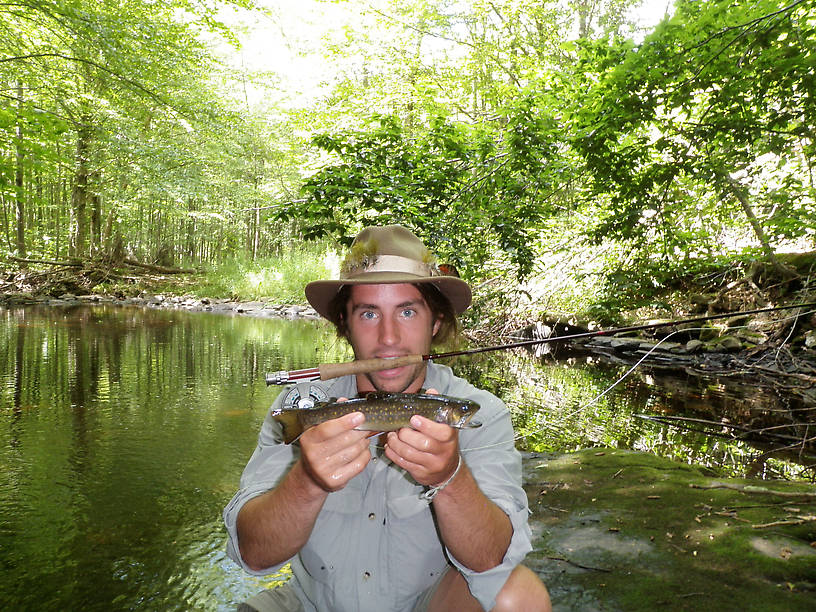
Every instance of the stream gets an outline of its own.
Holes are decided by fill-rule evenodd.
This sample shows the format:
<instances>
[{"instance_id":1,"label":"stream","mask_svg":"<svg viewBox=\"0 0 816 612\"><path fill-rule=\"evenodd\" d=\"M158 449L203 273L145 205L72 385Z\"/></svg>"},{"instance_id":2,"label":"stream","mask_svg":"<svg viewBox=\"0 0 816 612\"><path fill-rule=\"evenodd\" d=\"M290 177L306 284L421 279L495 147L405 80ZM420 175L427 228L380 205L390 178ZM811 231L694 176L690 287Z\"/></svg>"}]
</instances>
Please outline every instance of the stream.
<instances>
[{"instance_id":1,"label":"stream","mask_svg":"<svg viewBox=\"0 0 816 612\"><path fill-rule=\"evenodd\" d=\"M247 576L226 555L221 510L237 488L240 474L253 449L266 411L280 389L264 386L264 373L350 359L350 351L324 322L268 319L109 305L0 308L0 376L0 608L11 610L229 610L277 578ZM456 372L503 398L511 411L521 450L532 454L599 446L646 451L723 475L813 480L815 459L794 445L778 452L734 428L748 422L752 428L799 420L808 407L797 405L781 391L744 380L708 378L673 370L609 363L587 354L537 356L523 351L489 354L450 362Z\"/></svg>"}]
</instances>

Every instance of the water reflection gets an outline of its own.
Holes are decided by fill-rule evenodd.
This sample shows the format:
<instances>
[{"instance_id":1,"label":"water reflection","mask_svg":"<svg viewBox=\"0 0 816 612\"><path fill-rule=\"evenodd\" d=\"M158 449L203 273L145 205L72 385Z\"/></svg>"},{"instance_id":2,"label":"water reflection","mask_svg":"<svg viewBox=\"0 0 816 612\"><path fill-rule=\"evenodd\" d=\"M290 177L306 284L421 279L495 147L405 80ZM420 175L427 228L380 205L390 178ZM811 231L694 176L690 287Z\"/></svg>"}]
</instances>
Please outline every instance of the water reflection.
<instances>
[{"instance_id":1,"label":"water reflection","mask_svg":"<svg viewBox=\"0 0 816 612\"><path fill-rule=\"evenodd\" d=\"M803 404L799 398L780 393L779 387L723 377L707 377L679 370L642 365L608 363L587 355L532 358L528 352L487 356L478 364L456 364L463 374L503 397L512 411L520 448L531 451L560 451L597 446L605 446L645 451L683 462L709 468L721 475L815 480L816 459L812 445L804 450L796 442L808 437L807 422L814 409Z\"/></svg>"},{"instance_id":2,"label":"water reflection","mask_svg":"<svg viewBox=\"0 0 816 612\"><path fill-rule=\"evenodd\" d=\"M263 376L267 370L294 369L351 358L348 350L323 324L127 308L0 309L0 522L0 609L166 610L228 610L275 578L248 577L225 557L220 512L235 490L241 470L253 449L264 414L278 390L264 387ZM771 411L785 408L772 394L710 381L666 378L662 373L641 368L604 394L628 367L587 362L586 358L535 360L525 353L500 353L462 359L451 364L457 372L506 399L519 434L518 446L531 451L560 451L595 445L639 449L718 469L719 473L802 474L804 469L790 459L762 457L763 448L640 418L637 414L709 416L719 412L736 419L748 403Z\"/></svg>"},{"instance_id":3,"label":"water reflection","mask_svg":"<svg viewBox=\"0 0 816 612\"><path fill-rule=\"evenodd\" d=\"M265 411L277 391L264 386L261 375L270 362L298 368L318 361L346 360L347 349L314 324L121 308L40 309L1 310L0 345L4 345L0 394L0 565L0 609L166 610L234 609L234 602L257 591L264 581L249 577L223 556L225 539L220 514L254 445Z\"/></svg>"}]
</instances>

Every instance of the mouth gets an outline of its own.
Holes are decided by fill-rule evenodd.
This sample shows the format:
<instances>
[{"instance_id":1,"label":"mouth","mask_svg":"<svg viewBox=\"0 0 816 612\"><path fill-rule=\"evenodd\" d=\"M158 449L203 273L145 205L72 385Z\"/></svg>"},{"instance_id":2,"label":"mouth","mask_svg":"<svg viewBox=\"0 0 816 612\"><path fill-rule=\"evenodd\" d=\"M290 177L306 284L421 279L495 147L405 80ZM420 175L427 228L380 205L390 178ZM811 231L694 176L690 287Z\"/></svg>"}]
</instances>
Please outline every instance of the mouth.
<instances>
[{"instance_id":1,"label":"mouth","mask_svg":"<svg viewBox=\"0 0 816 612\"><path fill-rule=\"evenodd\" d=\"M392 377L397 376L401 373L405 371L408 366L402 366L393 368L382 370L375 372L376 375L388 377ZM379 358L386 359L393 359L399 356L390 355L392 356L385 356Z\"/></svg>"},{"instance_id":2,"label":"mouth","mask_svg":"<svg viewBox=\"0 0 816 612\"><path fill-rule=\"evenodd\" d=\"M373 376L382 381L398 379L406 375L406 373L410 371L411 366L407 365L381 370L372 373L368 376ZM394 355L396 354L389 354L387 355L377 355L376 357L384 360L397 358L403 356L402 354Z\"/></svg>"}]
</instances>

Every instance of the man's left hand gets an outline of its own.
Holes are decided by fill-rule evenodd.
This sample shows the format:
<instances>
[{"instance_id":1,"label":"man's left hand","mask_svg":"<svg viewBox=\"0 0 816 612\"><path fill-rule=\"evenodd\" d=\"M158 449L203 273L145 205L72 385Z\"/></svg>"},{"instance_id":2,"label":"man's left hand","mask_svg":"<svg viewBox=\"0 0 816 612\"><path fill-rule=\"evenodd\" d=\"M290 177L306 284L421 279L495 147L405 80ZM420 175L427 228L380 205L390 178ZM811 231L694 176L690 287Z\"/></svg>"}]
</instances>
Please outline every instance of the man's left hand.
<instances>
[{"instance_id":1,"label":"man's left hand","mask_svg":"<svg viewBox=\"0 0 816 612\"><path fill-rule=\"evenodd\" d=\"M443 423L438 423L418 415L412 415L410 428L404 428L388 434L385 449L386 456L393 462L407 471L417 483L427 486L436 486L446 481L455 471L459 462L458 430ZM428 393L437 393L434 389L429 389Z\"/></svg>"}]
</instances>

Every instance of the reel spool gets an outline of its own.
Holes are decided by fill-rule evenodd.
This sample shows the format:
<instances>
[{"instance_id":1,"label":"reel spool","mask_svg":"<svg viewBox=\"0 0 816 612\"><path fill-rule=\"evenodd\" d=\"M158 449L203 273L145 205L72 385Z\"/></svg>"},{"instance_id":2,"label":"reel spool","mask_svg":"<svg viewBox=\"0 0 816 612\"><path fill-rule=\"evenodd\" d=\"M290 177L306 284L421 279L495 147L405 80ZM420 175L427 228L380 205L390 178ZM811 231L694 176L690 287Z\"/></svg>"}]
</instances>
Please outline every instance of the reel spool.
<instances>
[{"instance_id":1,"label":"reel spool","mask_svg":"<svg viewBox=\"0 0 816 612\"><path fill-rule=\"evenodd\" d=\"M311 409L319 402L327 402L329 398L325 391L319 387L309 382L301 382L294 386L289 390L284 398L282 405L283 410Z\"/></svg>"}]
</instances>

